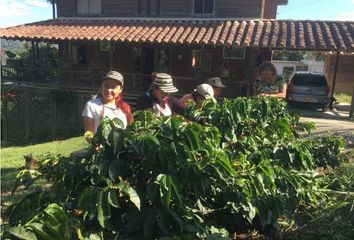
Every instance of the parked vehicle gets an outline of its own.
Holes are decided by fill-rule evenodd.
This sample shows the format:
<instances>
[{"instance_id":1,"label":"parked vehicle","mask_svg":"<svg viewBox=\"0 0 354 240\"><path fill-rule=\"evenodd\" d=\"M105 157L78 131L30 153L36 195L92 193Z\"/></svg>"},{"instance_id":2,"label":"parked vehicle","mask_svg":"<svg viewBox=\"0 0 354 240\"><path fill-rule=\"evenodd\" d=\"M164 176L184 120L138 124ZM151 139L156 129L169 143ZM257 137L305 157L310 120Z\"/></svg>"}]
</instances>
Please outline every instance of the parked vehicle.
<instances>
[{"instance_id":1,"label":"parked vehicle","mask_svg":"<svg viewBox=\"0 0 354 240\"><path fill-rule=\"evenodd\" d=\"M308 72L294 72L290 77L289 83L287 91L286 99L290 105L295 102L309 103L310 104L316 105L322 108L322 111L327 111L329 106L330 98L330 87L327 80L325 76L321 74Z\"/></svg>"}]
</instances>

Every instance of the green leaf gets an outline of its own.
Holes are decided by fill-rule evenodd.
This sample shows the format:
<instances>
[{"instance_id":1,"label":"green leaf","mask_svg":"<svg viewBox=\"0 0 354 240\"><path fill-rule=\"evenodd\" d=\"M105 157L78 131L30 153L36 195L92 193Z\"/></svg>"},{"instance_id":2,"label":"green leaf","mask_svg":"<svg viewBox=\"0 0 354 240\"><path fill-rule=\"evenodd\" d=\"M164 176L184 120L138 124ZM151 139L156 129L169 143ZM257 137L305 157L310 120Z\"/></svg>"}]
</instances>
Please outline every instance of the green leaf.
<instances>
[{"instance_id":1,"label":"green leaf","mask_svg":"<svg viewBox=\"0 0 354 240\"><path fill-rule=\"evenodd\" d=\"M166 208L169 208L169 206L171 202L171 184L172 180L171 180L170 176L163 174L159 174L156 179L155 183L159 184L160 188L160 197L161 197L163 201L162 202Z\"/></svg>"},{"instance_id":2,"label":"green leaf","mask_svg":"<svg viewBox=\"0 0 354 240\"><path fill-rule=\"evenodd\" d=\"M129 184L130 183L121 181L117 186L120 190L122 192L127 195L132 203L140 210L141 206L139 195L137 193Z\"/></svg>"},{"instance_id":3,"label":"green leaf","mask_svg":"<svg viewBox=\"0 0 354 240\"><path fill-rule=\"evenodd\" d=\"M13 227L8 230L9 233L18 238L22 240L37 240L37 239L34 233L27 231L26 228L20 225L20 226Z\"/></svg>"},{"instance_id":4,"label":"green leaf","mask_svg":"<svg viewBox=\"0 0 354 240\"><path fill-rule=\"evenodd\" d=\"M112 182L115 183L119 180L119 177L124 177L127 171L127 165L124 161L116 159L112 161L111 161L110 165L109 163L108 172L109 176Z\"/></svg>"},{"instance_id":5,"label":"green leaf","mask_svg":"<svg viewBox=\"0 0 354 240\"><path fill-rule=\"evenodd\" d=\"M120 206L117 199L117 195L116 190L110 190L108 193L108 201L110 205L116 208L119 208Z\"/></svg>"},{"instance_id":6,"label":"green leaf","mask_svg":"<svg viewBox=\"0 0 354 240\"><path fill-rule=\"evenodd\" d=\"M108 192L105 190L100 190L97 196L97 218L100 224L104 229L105 227L107 222L111 216L110 205L109 207L108 198Z\"/></svg>"},{"instance_id":7,"label":"green leaf","mask_svg":"<svg viewBox=\"0 0 354 240\"><path fill-rule=\"evenodd\" d=\"M113 132L113 137L112 135L113 140L114 154L116 157L119 154L123 146L124 138L124 133L122 129L117 129L117 130Z\"/></svg>"},{"instance_id":8,"label":"green leaf","mask_svg":"<svg viewBox=\"0 0 354 240\"><path fill-rule=\"evenodd\" d=\"M202 131L202 129L200 125L198 124L188 124L185 129L184 132L185 137L187 138L187 142L190 150L193 151L198 150L200 146L201 141L200 139L200 135Z\"/></svg>"},{"instance_id":9,"label":"green leaf","mask_svg":"<svg viewBox=\"0 0 354 240\"><path fill-rule=\"evenodd\" d=\"M39 239L48 240L57 240L53 238L47 233L46 232L43 227L44 227L44 225L40 223L33 222L26 225L28 228L32 229L32 230Z\"/></svg>"}]
</instances>

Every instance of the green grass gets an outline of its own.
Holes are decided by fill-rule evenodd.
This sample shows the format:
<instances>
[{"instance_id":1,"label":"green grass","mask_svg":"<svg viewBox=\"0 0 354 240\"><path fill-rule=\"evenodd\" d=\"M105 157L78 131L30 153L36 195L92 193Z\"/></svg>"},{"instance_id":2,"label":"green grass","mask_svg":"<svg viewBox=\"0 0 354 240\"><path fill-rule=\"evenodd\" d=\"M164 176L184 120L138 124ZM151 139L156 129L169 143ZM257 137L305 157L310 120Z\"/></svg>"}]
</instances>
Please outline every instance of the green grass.
<instances>
[{"instance_id":1,"label":"green grass","mask_svg":"<svg viewBox=\"0 0 354 240\"><path fill-rule=\"evenodd\" d=\"M43 154L50 152L54 154L59 154L67 156L72 152L84 148L88 145L87 144L83 136L77 137L60 141L56 141L39 144L23 146L17 146L7 147L0 149L1 165L1 185L2 205L6 206L23 195L26 191L19 191L13 196L10 195L10 191L11 191L15 183L16 179L16 175L20 169L24 168L25 161L23 156L32 153L35 158Z\"/></svg>"},{"instance_id":2,"label":"green grass","mask_svg":"<svg viewBox=\"0 0 354 240\"><path fill-rule=\"evenodd\" d=\"M350 105L352 97L353 96L343 93L335 93L334 96L337 100L338 102L343 103L349 103Z\"/></svg>"}]
</instances>

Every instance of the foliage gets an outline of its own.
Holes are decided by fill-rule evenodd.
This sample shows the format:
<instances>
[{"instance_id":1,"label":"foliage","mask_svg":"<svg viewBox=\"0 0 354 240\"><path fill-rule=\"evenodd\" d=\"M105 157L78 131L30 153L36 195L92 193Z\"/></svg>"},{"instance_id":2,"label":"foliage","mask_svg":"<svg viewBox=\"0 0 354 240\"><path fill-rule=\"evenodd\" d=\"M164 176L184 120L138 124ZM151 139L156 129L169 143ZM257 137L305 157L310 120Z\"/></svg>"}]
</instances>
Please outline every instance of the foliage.
<instances>
[{"instance_id":1,"label":"foliage","mask_svg":"<svg viewBox=\"0 0 354 240\"><path fill-rule=\"evenodd\" d=\"M58 45L49 43L38 43L35 48L29 42L25 42L22 44L22 48L14 53L9 50L6 50L7 57L7 64L12 68L4 68L4 76L9 79L13 79L20 80L28 82L32 81L36 81L47 82L55 83L58 78L58 68L61 62L61 58L59 54L59 49ZM36 70L40 67L40 71ZM9 43L8 46L12 46ZM33 49L37 49L34 52Z\"/></svg>"},{"instance_id":2,"label":"foliage","mask_svg":"<svg viewBox=\"0 0 354 240\"><path fill-rule=\"evenodd\" d=\"M273 55L273 60L282 61L300 61L306 59L311 59L312 56L310 52L292 52L276 51Z\"/></svg>"},{"instance_id":3,"label":"foliage","mask_svg":"<svg viewBox=\"0 0 354 240\"><path fill-rule=\"evenodd\" d=\"M205 101L201 109L195 109L192 104L188 106L187 113L188 121L179 116L160 118L155 117L149 112L135 112L135 122L125 130L121 130L121 122L117 119L113 120L103 119L92 141L92 145L83 158L65 157L49 158L38 160L38 174L19 174L33 180L44 179L51 185L44 195L36 191L8 209L7 214L11 228L6 234L13 237L17 226L24 226L18 231L36 235L36 239L46 239L41 236L50 232L49 225L37 232L27 226L34 218L41 223L42 217L48 206L58 206L55 211L65 211L69 220L76 223L70 225L71 239L89 239L93 233L97 239L227 239L230 232L246 228L258 228L268 232L276 227L279 217L284 216L292 220L299 206L317 201L319 187L314 168L316 167L309 144L299 138L299 131L310 131L314 124L300 124L298 115L287 110L285 102L275 98L261 97L226 100L221 104Z\"/></svg>"},{"instance_id":4,"label":"foliage","mask_svg":"<svg viewBox=\"0 0 354 240\"><path fill-rule=\"evenodd\" d=\"M313 155L314 163L319 167L332 167L332 168L336 167L340 165L340 158L338 158L338 155L343 151L345 143L343 139L337 137L329 136L323 137L323 136L307 140L309 141L304 142L309 145L308 147L310 150L312 157Z\"/></svg>"},{"instance_id":5,"label":"foliage","mask_svg":"<svg viewBox=\"0 0 354 240\"><path fill-rule=\"evenodd\" d=\"M320 185L326 193L319 196L320 197L317 202L303 208L297 213L297 227L292 226L287 229L282 231L282 239L302 239L307 240L320 238L325 240L334 239L354 239L354 179L354 166L353 162L345 162L335 169L327 169L325 174L320 178Z\"/></svg>"}]
</instances>

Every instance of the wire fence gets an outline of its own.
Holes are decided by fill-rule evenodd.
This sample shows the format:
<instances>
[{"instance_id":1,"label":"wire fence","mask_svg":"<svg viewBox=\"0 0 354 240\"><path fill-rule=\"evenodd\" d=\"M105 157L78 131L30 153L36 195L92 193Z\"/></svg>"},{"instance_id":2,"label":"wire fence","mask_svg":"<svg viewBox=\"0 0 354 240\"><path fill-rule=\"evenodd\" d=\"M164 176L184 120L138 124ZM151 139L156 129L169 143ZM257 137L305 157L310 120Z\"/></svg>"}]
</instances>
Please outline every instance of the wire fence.
<instances>
[{"instance_id":1,"label":"wire fence","mask_svg":"<svg viewBox=\"0 0 354 240\"><path fill-rule=\"evenodd\" d=\"M19 143L32 142L36 142L48 140L61 139L78 135L83 133L83 127L81 113L85 104L91 97L91 93L85 92L41 88L15 85L9 86L2 86L1 107L1 135L2 141L6 141Z\"/></svg>"}]
</instances>

